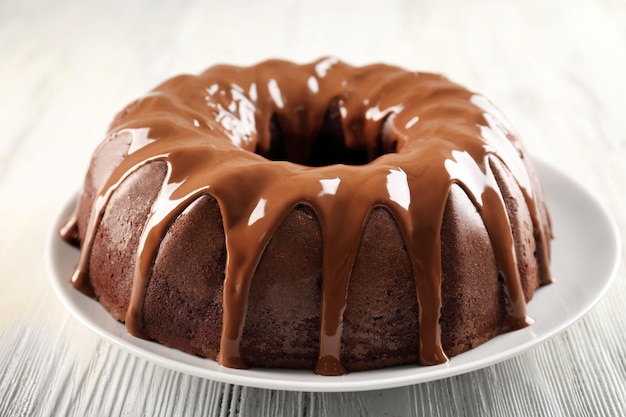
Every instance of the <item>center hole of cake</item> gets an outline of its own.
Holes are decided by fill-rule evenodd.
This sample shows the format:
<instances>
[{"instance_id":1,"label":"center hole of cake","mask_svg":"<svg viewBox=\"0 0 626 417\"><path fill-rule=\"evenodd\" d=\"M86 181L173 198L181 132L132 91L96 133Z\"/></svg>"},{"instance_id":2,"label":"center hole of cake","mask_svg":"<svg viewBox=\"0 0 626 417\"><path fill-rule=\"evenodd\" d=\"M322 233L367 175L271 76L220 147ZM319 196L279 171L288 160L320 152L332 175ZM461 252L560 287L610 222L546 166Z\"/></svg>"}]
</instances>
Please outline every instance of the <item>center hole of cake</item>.
<instances>
[{"instance_id":1,"label":"center hole of cake","mask_svg":"<svg viewBox=\"0 0 626 417\"><path fill-rule=\"evenodd\" d=\"M316 167L338 164L353 165L364 165L387 153L396 152L396 144L386 139L385 128L386 122L381 123L381 128L377 138L369 140L362 139L357 146L347 146L343 129L340 109L338 100L333 100L329 105L325 114L323 122L319 131L313 140L304 140L296 135L286 135L281 127L281 118L275 114L270 119L270 146L268 150L257 149L256 153L268 159L275 161L287 161L307 166ZM362 134L362 126L354 122L350 127L358 137Z\"/></svg>"}]
</instances>

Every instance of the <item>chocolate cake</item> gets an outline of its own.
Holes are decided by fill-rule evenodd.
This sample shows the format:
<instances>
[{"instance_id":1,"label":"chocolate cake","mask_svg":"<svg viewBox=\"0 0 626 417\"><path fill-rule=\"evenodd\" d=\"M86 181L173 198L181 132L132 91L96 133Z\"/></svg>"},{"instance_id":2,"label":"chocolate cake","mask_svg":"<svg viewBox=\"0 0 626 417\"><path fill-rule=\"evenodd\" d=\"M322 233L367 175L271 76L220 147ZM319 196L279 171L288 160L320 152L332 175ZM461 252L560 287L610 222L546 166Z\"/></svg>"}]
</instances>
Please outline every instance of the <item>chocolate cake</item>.
<instances>
[{"instance_id":1,"label":"chocolate cake","mask_svg":"<svg viewBox=\"0 0 626 417\"><path fill-rule=\"evenodd\" d=\"M168 80L117 114L105 139L94 154L74 213L62 229L63 238L81 246L81 256L71 281L76 288L93 297L136 336L219 361L223 366L309 368L325 376L411 363L429 365L441 363L504 332L527 326L526 305L540 285L549 283L550 224L538 179L524 148L502 115L484 98L436 74L413 72L383 64L353 67L332 57L303 65L273 59L250 67L214 66L198 76L184 75Z\"/></svg>"}]
</instances>

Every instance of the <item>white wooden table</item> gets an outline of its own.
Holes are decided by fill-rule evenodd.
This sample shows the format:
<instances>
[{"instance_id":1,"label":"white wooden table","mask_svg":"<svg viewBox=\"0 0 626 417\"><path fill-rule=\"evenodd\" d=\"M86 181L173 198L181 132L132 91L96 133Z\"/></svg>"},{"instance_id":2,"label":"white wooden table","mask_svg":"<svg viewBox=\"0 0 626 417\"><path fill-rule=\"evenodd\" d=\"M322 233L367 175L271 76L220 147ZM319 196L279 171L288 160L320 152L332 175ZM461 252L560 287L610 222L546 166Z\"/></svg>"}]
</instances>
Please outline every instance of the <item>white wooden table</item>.
<instances>
[{"instance_id":1,"label":"white wooden table","mask_svg":"<svg viewBox=\"0 0 626 417\"><path fill-rule=\"evenodd\" d=\"M532 153L573 176L610 210L623 236L626 226L626 3L618 0L592 1L443 1L226 1L83 1L3 0L0 7L0 416L186 415L255 416L487 416L572 416L626 416L626 272L623 267L603 300L580 321L547 342L516 357L485 369L438 381L374 392L336 393L283 392L218 383L162 368L105 342L77 322L60 303L50 287L43 260L44 238L58 210L80 185L91 154L117 110L164 79L182 72L196 73L215 63L250 64L273 56L304 62L330 54L355 64L383 61L414 69L439 72L488 96L507 114Z\"/></svg>"}]
</instances>

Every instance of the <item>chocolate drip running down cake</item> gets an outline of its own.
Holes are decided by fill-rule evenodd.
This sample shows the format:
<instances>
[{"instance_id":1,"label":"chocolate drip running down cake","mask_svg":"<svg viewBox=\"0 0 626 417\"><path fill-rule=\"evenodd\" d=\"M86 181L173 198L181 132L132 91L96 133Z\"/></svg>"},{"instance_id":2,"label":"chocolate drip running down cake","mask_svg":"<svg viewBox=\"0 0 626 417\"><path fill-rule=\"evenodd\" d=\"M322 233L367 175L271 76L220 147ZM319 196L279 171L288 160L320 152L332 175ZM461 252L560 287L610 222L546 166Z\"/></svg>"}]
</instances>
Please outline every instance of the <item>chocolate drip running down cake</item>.
<instances>
[{"instance_id":1,"label":"chocolate drip running down cake","mask_svg":"<svg viewBox=\"0 0 626 417\"><path fill-rule=\"evenodd\" d=\"M502 115L484 98L436 74L411 72L386 64L352 67L332 57L303 65L273 59L251 67L215 66L198 76L184 75L168 80L117 114L105 139L94 154L74 213L61 230L62 237L82 247L79 261L71 281L76 288L97 299L114 318L124 322L131 334L216 360L223 366L309 368L324 376L410 363L429 365L441 363L504 332L527 326L526 304L540 285L549 283L550 224L540 186L530 159Z\"/></svg>"}]
</instances>

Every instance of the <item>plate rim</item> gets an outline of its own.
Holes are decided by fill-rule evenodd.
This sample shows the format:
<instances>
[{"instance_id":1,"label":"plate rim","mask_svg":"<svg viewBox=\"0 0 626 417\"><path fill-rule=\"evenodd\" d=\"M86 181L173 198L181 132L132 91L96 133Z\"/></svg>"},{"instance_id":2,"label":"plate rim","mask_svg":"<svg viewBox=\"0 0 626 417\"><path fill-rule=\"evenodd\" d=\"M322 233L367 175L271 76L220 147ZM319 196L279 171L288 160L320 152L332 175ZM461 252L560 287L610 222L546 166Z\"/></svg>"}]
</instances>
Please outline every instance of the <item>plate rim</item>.
<instances>
[{"instance_id":1,"label":"plate rim","mask_svg":"<svg viewBox=\"0 0 626 417\"><path fill-rule=\"evenodd\" d=\"M533 335L533 326L497 337L480 346L453 358L448 363L427 367L412 365L358 372L338 377L325 377L313 374L312 370L293 370L261 369L237 370L220 366L213 360L194 356L160 344L132 337L127 333L124 325L116 321L95 301L75 290L70 284L69 276L61 277L57 272L60 260L56 258L63 244L70 249L59 237L58 230L61 223L71 212L76 196L65 200L63 205L56 212L54 221L45 240L44 256L48 278L55 293L69 313L81 323L102 338L117 346L149 361L173 370L216 381L258 388L316 392L338 392L365 391L391 388L437 380L469 372L489 366L518 355L542 343L560 333L584 316L601 300L615 280L620 264L621 241L618 229L607 208L602 205L597 198L564 172L540 159L532 158L546 193L546 179L562 183L593 208L599 215L595 220L602 223L607 232L611 263L595 293L550 331ZM528 339L496 354L481 357L480 350L486 345L496 343L520 332L530 332ZM90 317L80 305L85 302L93 302L101 311L96 318ZM100 318L124 329L122 335L115 334L103 327ZM548 287L558 286L558 281L550 286L540 288L536 294L544 293ZM546 201L556 200L556 195L548 196ZM463 360L471 356L471 360Z\"/></svg>"}]
</instances>

